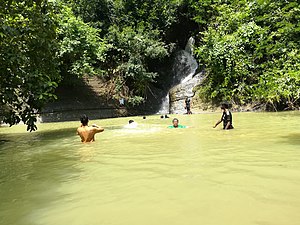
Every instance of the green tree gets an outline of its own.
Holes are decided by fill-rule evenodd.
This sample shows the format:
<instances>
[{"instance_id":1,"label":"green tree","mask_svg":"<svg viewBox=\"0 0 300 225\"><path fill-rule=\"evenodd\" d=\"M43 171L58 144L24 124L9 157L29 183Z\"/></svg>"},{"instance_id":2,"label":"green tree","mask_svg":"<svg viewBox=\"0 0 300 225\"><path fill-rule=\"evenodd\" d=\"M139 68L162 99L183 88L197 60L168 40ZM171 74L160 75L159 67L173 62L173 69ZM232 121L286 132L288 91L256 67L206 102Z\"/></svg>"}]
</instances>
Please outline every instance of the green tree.
<instances>
[{"instance_id":1,"label":"green tree","mask_svg":"<svg viewBox=\"0 0 300 225\"><path fill-rule=\"evenodd\" d=\"M147 2L136 0L120 1L98 0L89 1L84 0L78 1L70 1L75 14L83 18L83 21L98 29L101 36L105 41L107 49L104 61L100 66L105 72L106 77L112 84L112 98L119 98L121 95L126 98L131 105L135 105L141 103L149 90L150 84L154 82L159 73L152 72L149 62L160 61L170 53L170 45L164 42L165 31L172 23L176 18L176 9L180 1L164 1L152 0Z\"/></svg>"},{"instance_id":2,"label":"green tree","mask_svg":"<svg viewBox=\"0 0 300 225\"><path fill-rule=\"evenodd\" d=\"M57 40L59 48L57 54L60 66L59 66L61 75L63 79L72 82L72 77L82 77L83 75L96 76L100 76L103 72L100 67L100 63L105 61L105 54L107 47L106 43L99 37L99 29L94 28L83 22L81 18L75 16L71 8L65 4L61 3L58 18Z\"/></svg>"},{"instance_id":3,"label":"green tree","mask_svg":"<svg viewBox=\"0 0 300 225\"><path fill-rule=\"evenodd\" d=\"M155 78L158 74L150 71L147 67L148 63L148 60L155 59L162 59L168 55L168 47L163 42L159 40L159 32L154 30L152 31L148 31L142 27L136 30L131 27L126 27L122 29L116 26L111 26L110 30L106 38L110 48L107 54L107 74L109 78L115 81L115 89L114 91L117 95L121 93L127 96L129 102L133 105L141 103L145 97L151 83L154 82Z\"/></svg>"},{"instance_id":4,"label":"green tree","mask_svg":"<svg viewBox=\"0 0 300 225\"><path fill-rule=\"evenodd\" d=\"M272 104L274 108L283 107L293 107L299 100L299 64L300 57L299 50L299 4L295 1L227 1L229 2L213 4L213 8L216 12L209 25L206 31L202 32L203 40L202 45L198 47L196 51L201 64L205 65L206 75L206 79L204 84L201 88L201 95L204 99L218 102L222 100L230 100L239 104L243 104L249 102L258 101Z\"/></svg>"},{"instance_id":5,"label":"green tree","mask_svg":"<svg viewBox=\"0 0 300 225\"><path fill-rule=\"evenodd\" d=\"M57 26L56 22L55 7L51 2L45 1L1 1L0 6L0 35L1 39L0 44L0 103L4 109L4 122L14 125L22 121L27 125L27 130L31 131L36 129L36 120L35 113L39 111L45 103L54 98L53 92L57 85L60 79L57 66L56 53L57 49L56 34L55 30Z\"/></svg>"},{"instance_id":6,"label":"green tree","mask_svg":"<svg viewBox=\"0 0 300 225\"><path fill-rule=\"evenodd\" d=\"M99 30L92 27L82 21L82 19L75 17L71 9L68 5L61 1L50 2L46 1L11 1L1 2L0 13L1 24L0 27L0 68L1 74L0 81L0 107L4 116L3 121L12 125L16 124L22 121L27 125L27 129L31 131L36 129L36 116L45 104L50 101L57 99L53 92L62 80L67 80L72 82L73 78L85 75L101 75L102 71L99 66L105 59L106 44L99 38Z\"/></svg>"},{"instance_id":7,"label":"green tree","mask_svg":"<svg viewBox=\"0 0 300 225\"><path fill-rule=\"evenodd\" d=\"M99 29L99 31L103 31L103 33L106 33L111 23L115 23L114 22L118 15L116 15L116 7L120 4L122 4L122 1L116 0L117 1L107 0L68 0L70 1L66 0L63 2L67 2L72 8L75 15L81 17L84 23L89 23L95 28Z\"/></svg>"}]
</instances>

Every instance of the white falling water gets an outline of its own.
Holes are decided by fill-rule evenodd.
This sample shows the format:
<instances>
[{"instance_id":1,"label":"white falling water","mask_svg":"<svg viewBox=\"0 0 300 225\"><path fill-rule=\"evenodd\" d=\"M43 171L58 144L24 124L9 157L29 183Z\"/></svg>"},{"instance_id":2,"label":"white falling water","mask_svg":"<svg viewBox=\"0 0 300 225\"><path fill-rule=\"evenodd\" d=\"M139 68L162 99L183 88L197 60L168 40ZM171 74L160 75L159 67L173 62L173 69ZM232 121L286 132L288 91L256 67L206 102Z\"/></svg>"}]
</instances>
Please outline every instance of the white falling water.
<instances>
[{"instance_id":1,"label":"white falling water","mask_svg":"<svg viewBox=\"0 0 300 225\"><path fill-rule=\"evenodd\" d=\"M195 41L193 37L190 37L188 41L187 42L186 46L185 47L185 51L189 53L191 55L193 55L193 50Z\"/></svg>"},{"instance_id":2,"label":"white falling water","mask_svg":"<svg viewBox=\"0 0 300 225\"><path fill-rule=\"evenodd\" d=\"M169 104L169 92L163 99L160 109L157 113L158 114L169 114L169 107L170 109Z\"/></svg>"},{"instance_id":3,"label":"white falling water","mask_svg":"<svg viewBox=\"0 0 300 225\"><path fill-rule=\"evenodd\" d=\"M201 74L194 75L198 67L198 64L196 60L193 56L193 52L194 38L190 37L185 47L185 50L181 50L177 52L172 69L173 77L173 84L167 95L164 99L160 109L158 113L162 114L165 113L185 113L184 106L184 99L187 97L192 97L194 94L193 87L198 84L201 78ZM169 98L170 91L176 94L172 94L173 98L175 95L175 99L171 99Z\"/></svg>"}]
</instances>

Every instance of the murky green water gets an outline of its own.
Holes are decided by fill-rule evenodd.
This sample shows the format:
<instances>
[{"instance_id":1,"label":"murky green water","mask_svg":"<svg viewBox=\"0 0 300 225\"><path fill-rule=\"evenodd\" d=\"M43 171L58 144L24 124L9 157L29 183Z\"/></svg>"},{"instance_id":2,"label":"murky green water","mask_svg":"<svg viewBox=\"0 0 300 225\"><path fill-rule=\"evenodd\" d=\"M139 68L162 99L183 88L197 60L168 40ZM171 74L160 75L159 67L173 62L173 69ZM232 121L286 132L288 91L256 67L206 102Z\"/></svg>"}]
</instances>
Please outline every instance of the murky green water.
<instances>
[{"instance_id":1,"label":"murky green water","mask_svg":"<svg viewBox=\"0 0 300 225\"><path fill-rule=\"evenodd\" d=\"M11 128L0 128L0 224L7 225L162 225L192 225L196 224L215 225L299 225L300 219L300 112L288 113L233 113L235 130L221 131L221 124L216 130L211 127L219 118L221 114L185 115L178 115L181 124L192 126L188 129L166 129L167 125L171 124L171 119L161 119L157 116L152 116L143 121L139 116L133 119L139 123L139 128L132 130L122 128L129 118L90 121L106 127L105 132L97 135L95 143L81 145L79 137L75 133L79 122L40 124L38 132L26 133L24 125Z\"/></svg>"}]
</instances>

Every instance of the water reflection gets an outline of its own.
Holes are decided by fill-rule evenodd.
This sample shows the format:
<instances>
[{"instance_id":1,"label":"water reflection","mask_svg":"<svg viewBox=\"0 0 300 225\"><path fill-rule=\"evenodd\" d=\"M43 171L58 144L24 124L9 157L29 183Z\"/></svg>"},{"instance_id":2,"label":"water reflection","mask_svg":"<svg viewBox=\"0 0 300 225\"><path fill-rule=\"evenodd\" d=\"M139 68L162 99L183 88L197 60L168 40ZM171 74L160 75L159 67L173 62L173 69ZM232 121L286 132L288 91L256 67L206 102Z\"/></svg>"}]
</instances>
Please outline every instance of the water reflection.
<instances>
[{"instance_id":1,"label":"water reflection","mask_svg":"<svg viewBox=\"0 0 300 225\"><path fill-rule=\"evenodd\" d=\"M288 143L286 144L300 145L300 133L290 133L292 134L282 136L282 138L285 140L282 142Z\"/></svg>"},{"instance_id":2,"label":"water reflection","mask_svg":"<svg viewBox=\"0 0 300 225\"><path fill-rule=\"evenodd\" d=\"M86 162L93 161L94 158L96 154L96 152L95 148L92 147L94 146L90 146L94 143L87 143L89 144L84 144L78 148L78 149L77 153L79 157L81 162Z\"/></svg>"}]
</instances>

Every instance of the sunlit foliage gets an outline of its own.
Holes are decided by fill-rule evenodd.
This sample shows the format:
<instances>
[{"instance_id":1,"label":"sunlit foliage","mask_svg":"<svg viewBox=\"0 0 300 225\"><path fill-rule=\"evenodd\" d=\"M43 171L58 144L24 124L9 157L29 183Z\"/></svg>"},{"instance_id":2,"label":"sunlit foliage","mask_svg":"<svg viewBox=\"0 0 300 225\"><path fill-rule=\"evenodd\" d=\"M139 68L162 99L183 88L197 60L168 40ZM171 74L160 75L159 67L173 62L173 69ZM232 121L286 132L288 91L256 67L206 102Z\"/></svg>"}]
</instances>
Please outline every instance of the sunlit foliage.
<instances>
[{"instance_id":1,"label":"sunlit foliage","mask_svg":"<svg viewBox=\"0 0 300 225\"><path fill-rule=\"evenodd\" d=\"M222 100L228 100L238 104L250 103L254 101L269 103L274 109L281 108L293 108L299 103L300 71L300 44L299 40L300 34L300 9L297 1L228 1L225 3L212 4L215 16L211 18L207 30L201 33L203 37L202 42L197 49L197 53L201 63L205 66L207 79L201 89L201 97L207 100L214 100L218 102Z\"/></svg>"}]
</instances>

